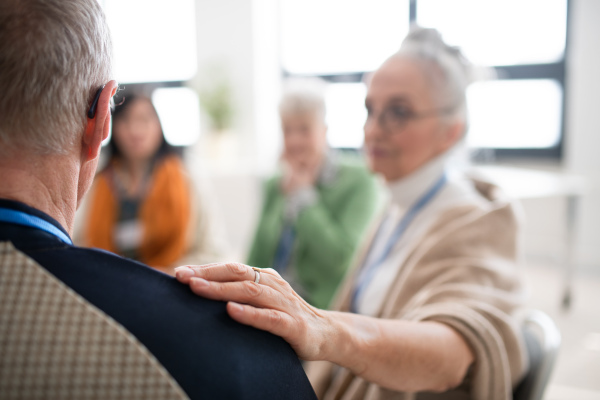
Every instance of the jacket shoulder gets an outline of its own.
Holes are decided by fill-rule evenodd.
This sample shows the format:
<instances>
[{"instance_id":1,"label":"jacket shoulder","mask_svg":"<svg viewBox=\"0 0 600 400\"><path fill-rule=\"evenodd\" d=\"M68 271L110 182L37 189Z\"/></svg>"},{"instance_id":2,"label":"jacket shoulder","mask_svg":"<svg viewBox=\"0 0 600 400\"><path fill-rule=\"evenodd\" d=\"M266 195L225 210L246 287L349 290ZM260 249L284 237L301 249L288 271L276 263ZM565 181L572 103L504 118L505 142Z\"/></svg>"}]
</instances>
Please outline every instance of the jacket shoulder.
<instances>
[{"instance_id":1,"label":"jacket shoulder","mask_svg":"<svg viewBox=\"0 0 600 400\"><path fill-rule=\"evenodd\" d=\"M41 265L87 300L122 325L140 341L178 382L190 398L315 398L313 392L297 357L291 348L283 339L233 321L226 313L225 303L201 298L193 294L188 287L177 282L174 278L139 263L122 258L101 250L67 247L36 254Z\"/></svg>"}]
</instances>

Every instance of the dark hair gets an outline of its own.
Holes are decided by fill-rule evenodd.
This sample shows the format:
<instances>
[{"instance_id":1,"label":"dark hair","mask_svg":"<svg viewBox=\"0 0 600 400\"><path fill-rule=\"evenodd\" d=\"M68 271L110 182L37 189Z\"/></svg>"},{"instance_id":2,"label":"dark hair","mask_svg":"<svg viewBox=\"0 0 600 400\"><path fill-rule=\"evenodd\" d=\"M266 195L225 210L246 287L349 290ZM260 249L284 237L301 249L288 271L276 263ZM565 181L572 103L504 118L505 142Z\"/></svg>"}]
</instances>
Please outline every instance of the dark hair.
<instances>
[{"instance_id":1,"label":"dark hair","mask_svg":"<svg viewBox=\"0 0 600 400\"><path fill-rule=\"evenodd\" d=\"M130 94L123 97L122 100L116 99L117 104L118 104L112 114L113 128L113 134L108 144L109 156L109 161L122 158L122 153L114 139L115 123L126 116L131 105L137 101L141 100L146 101L150 104L153 112L157 118L160 127L162 140L160 145L156 152L151 158L156 161L168 155L180 155L180 152L166 141L160 120L153 104L149 97L134 94Z\"/></svg>"}]
</instances>

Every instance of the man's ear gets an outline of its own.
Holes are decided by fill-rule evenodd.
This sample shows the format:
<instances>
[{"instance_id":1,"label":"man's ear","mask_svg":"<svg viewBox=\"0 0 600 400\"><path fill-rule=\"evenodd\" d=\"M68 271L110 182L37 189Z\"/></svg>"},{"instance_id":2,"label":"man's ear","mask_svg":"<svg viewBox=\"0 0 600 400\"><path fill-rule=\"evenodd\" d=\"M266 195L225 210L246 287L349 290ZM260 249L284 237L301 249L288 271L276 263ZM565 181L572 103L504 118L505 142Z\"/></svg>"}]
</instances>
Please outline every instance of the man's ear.
<instances>
[{"instance_id":1,"label":"man's ear","mask_svg":"<svg viewBox=\"0 0 600 400\"><path fill-rule=\"evenodd\" d=\"M118 86L116 81L112 80L107 83L102 91L98 100L95 116L87 119L85 131L82 140L82 160L87 161L95 159L99 156L102 143L108 136L110 125L110 101L115 94Z\"/></svg>"}]
</instances>

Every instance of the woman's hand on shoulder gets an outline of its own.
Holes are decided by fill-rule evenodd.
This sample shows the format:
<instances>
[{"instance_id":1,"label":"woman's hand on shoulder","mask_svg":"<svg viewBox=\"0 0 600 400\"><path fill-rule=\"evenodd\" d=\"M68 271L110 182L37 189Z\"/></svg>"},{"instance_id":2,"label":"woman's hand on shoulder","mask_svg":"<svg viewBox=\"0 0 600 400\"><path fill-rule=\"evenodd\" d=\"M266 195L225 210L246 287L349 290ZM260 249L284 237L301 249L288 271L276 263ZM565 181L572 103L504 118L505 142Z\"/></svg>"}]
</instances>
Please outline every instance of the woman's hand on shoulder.
<instances>
[{"instance_id":1,"label":"woman's hand on shoulder","mask_svg":"<svg viewBox=\"0 0 600 400\"><path fill-rule=\"evenodd\" d=\"M280 336L290 344L300 358L307 360L316 360L325 359L326 347L332 336L332 325L329 321L328 312L315 308L302 299L274 269L257 269L238 263L221 263L198 266L188 266L175 268L175 274L178 281L189 285L193 292L205 298L227 302L227 312L236 321Z\"/></svg>"}]
</instances>

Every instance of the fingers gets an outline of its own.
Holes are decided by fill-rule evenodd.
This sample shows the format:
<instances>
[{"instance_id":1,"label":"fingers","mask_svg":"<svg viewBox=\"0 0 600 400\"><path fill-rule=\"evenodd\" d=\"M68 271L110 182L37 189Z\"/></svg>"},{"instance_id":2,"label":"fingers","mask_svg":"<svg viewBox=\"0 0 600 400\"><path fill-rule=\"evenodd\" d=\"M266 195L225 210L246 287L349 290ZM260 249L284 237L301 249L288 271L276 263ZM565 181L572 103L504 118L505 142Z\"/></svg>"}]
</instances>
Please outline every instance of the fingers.
<instances>
[{"instance_id":1,"label":"fingers","mask_svg":"<svg viewBox=\"0 0 600 400\"><path fill-rule=\"evenodd\" d=\"M293 292L293 290L286 280L285 281L277 271L271 268L263 268L258 271L260 274L260 284L269 286L274 289L282 293Z\"/></svg>"},{"instance_id":2,"label":"fingers","mask_svg":"<svg viewBox=\"0 0 600 400\"><path fill-rule=\"evenodd\" d=\"M254 280L255 276L255 272L251 267L238 263L215 263L201 266L189 266L179 267L175 269L175 275L177 280L185 284L189 284L191 278L196 277L211 281L221 282L225 282L249 280Z\"/></svg>"},{"instance_id":3,"label":"fingers","mask_svg":"<svg viewBox=\"0 0 600 400\"><path fill-rule=\"evenodd\" d=\"M228 314L237 322L270 332L287 340L287 338L292 330L293 320L288 314L277 310L269 309L262 309L229 301L227 305Z\"/></svg>"},{"instance_id":4,"label":"fingers","mask_svg":"<svg viewBox=\"0 0 600 400\"><path fill-rule=\"evenodd\" d=\"M193 292L198 295L209 299L221 301L233 301L263 308L271 308L276 310L289 312L290 305L285 294L269 286L261 284L257 284L253 281L225 282L218 282L210 281L200 278L194 277L190 279L190 287Z\"/></svg>"},{"instance_id":5,"label":"fingers","mask_svg":"<svg viewBox=\"0 0 600 400\"><path fill-rule=\"evenodd\" d=\"M281 278L281 276L275 269L271 268L261 268L260 271L261 273L265 273L276 277Z\"/></svg>"}]
</instances>

